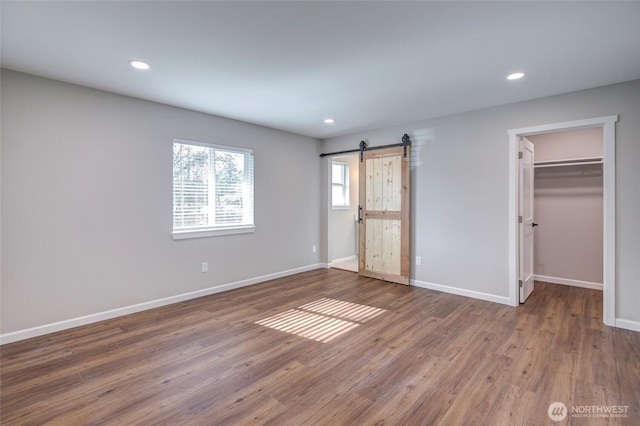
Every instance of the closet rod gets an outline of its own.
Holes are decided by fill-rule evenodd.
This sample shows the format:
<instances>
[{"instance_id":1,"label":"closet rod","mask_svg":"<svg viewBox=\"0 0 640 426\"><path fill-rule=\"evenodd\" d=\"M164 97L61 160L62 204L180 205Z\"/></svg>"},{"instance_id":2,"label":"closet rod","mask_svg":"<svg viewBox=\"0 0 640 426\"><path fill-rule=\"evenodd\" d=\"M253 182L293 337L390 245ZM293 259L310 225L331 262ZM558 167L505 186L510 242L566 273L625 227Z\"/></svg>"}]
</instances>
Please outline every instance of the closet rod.
<instances>
[{"instance_id":1,"label":"closet rod","mask_svg":"<svg viewBox=\"0 0 640 426\"><path fill-rule=\"evenodd\" d=\"M558 167L567 166L582 165L603 164L603 160L598 160L600 161L577 162L552 163L546 164L534 164L534 168L539 168Z\"/></svg>"},{"instance_id":2,"label":"closet rod","mask_svg":"<svg viewBox=\"0 0 640 426\"><path fill-rule=\"evenodd\" d=\"M599 164L603 164L603 157L584 157L580 158L576 158L557 160L551 160L536 162L534 162L534 168L543 167L548 167L569 166L578 165Z\"/></svg>"}]
</instances>

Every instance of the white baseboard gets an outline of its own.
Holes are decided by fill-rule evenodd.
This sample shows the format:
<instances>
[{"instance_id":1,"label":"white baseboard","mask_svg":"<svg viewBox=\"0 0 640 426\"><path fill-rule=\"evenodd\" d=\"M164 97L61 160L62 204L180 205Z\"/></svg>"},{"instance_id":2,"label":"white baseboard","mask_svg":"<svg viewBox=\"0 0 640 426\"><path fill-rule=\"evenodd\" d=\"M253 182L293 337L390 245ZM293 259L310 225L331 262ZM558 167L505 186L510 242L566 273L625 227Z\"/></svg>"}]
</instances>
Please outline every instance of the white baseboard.
<instances>
[{"instance_id":1,"label":"white baseboard","mask_svg":"<svg viewBox=\"0 0 640 426\"><path fill-rule=\"evenodd\" d=\"M510 301L509 297L500 296L454 287L412 279L410 281L411 285L418 287L439 291L486 301L509 305L510 305Z\"/></svg>"},{"instance_id":2,"label":"white baseboard","mask_svg":"<svg viewBox=\"0 0 640 426\"><path fill-rule=\"evenodd\" d=\"M126 315L163 306L183 301L226 291L260 283L274 279L322 268L328 268L327 264L320 263L274 273L239 281L159 299L79 317L7 333L0 335L0 345L18 341L51 333Z\"/></svg>"},{"instance_id":3,"label":"white baseboard","mask_svg":"<svg viewBox=\"0 0 640 426\"><path fill-rule=\"evenodd\" d=\"M333 266L332 265L337 263L348 262L353 260L357 260L357 255L353 255L351 256L345 257L332 260L329 264L329 266Z\"/></svg>"},{"instance_id":4,"label":"white baseboard","mask_svg":"<svg viewBox=\"0 0 640 426\"><path fill-rule=\"evenodd\" d=\"M616 318L615 321L615 327L621 328L633 331L640 332L640 322Z\"/></svg>"},{"instance_id":5,"label":"white baseboard","mask_svg":"<svg viewBox=\"0 0 640 426\"><path fill-rule=\"evenodd\" d=\"M603 284L599 283L577 280L546 276L534 274L534 280L557 284L586 288L599 290L603 290Z\"/></svg>"},{"instance_id":6,"label":"white baseboard","mask_svg":"<svg viewBox=\"0 0 640 426\"><path fill-rule=\"evenodd\" d=\"M6 344L101 321L179 302L243 287L287 276L322 268L329 268L331 264L327 263L319 263L248 279L173 296L79 317L8 333L0 335L0 345ZM411 279L411 285L433 290L502 304L509 305L509 298L500 296ZM640 322L616 318L615 323L616 327L640 332ZM533 277L537 280L554 283L553 277L539 276L537 275ZM584 283L597 286L597 283L592 283L577 281L579 283ZM599 287L586 287L591 288L603 289L601 283ZM346 261L337 258L335 261ZM557 282L557 284L565 284L565 282Z\"/></svg>"}]
</instances>

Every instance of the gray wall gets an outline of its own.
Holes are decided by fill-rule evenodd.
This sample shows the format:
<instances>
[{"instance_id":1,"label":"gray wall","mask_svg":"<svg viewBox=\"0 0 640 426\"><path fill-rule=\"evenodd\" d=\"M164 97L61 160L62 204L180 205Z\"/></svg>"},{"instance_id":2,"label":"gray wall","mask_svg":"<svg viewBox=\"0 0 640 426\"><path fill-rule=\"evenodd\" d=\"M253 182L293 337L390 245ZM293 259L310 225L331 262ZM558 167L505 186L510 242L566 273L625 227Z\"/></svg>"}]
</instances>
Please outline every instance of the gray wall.
<instances>
[{"instance_id":1,"label":"gray wall","mask_svg":"<svg viewBox=\"0 0 640 426\"><path fill-rule=\"evenodd\" d=\"M399 142L403 133L409 133L414 141L412 180L412 254L422 256L422 266L413 267L412 277L418 280L507 298L509 293L508 270L508 130L552 123L618 114L616 157L616 218L617 222L616 245L617 260L616 271L616 318L640 323L640 287L637 282L640 272L640 197L638 186L640 178L640 80L631 82L485 109L378 130L368 131L326 140L323 146L325 152L356 148L360 140L367 140L371 146ZM424 102L437 102L437 99L425 99Z\"/></svg>"},{"instance_id":2,"label":"gray wall","mask_svg":"<svg viewBox=\"0 0 640 426\"><path fill-rule=\"evenodd\" d=\"M576 280L602 284L603 280L603 181L601 165L582 165L542 168L535 168L534 211L535 220L540 226L535 230L534 261L534 273L549 277ZM542 161L603 156L603 133L601 127L533 135L528 137L535 145L535 161Z\"/></svg>"},{"instance_id":3,"label":"gray wall","mask_svg":"<svg viewBox=\"0 0 640 426\"><path fill-rule=\"evenodd\" d=\"M4 70L1 76L2 161L1 166L1 248L2 252L1 289L1 333L5 333L301 267L317 264L321 260L311 247L320 244L321 177L318 140L297 135ZM255 233L175 241L170 236L172 228L172 137L251 148L255 155ZM200 273L200 264L209 261L209 273Z\"/></svg>"},{"instance_id":4,"label":"gray wall","mask_svg":"<svg viewBox=\"0 0 640 426\"><path fill-rule=\"evenodd\" d=\"M589 128L554 132L535 135L531 135L527 137L535 145L535 162L554 160L570 159L592 157L603 157L603 132L601 127Z\"/></svg>"},{"instance_id":5,"label":"gray wall","mask_svg":"<svg viewBox=\"0 0 640 426\"><path fill-rule=\"evenodd\" d=\"M422 255L422 266L413 268L412 277L419 280L508 298L508 129L617 114L617 232L616 236L617 318L640 323L640 277L640 166L640 81L631 82L492 108L330 139L320 145L315 139L3 70L1 84L1 293L1 333L5 333L255 277L327 261L328 209L326 160L319 160L317 153L356 148L362 138L375 146L399 141L405 131L412 136L413 255ZM175 137L253 148L256 156L256 233L178 241L171 240L171 139ZM209 261L210 272L202 275L199 263ZM319 253L311 253L312 244L319 244Z\"/></svg>"}]
</instances>

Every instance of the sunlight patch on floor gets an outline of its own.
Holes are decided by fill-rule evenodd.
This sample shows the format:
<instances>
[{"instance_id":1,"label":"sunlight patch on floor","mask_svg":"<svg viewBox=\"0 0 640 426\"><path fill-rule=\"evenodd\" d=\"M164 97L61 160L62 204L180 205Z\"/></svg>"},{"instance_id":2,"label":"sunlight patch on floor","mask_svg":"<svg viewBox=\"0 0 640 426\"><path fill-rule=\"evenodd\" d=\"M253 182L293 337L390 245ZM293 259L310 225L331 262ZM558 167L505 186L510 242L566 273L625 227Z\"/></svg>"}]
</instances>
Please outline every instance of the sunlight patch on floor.
<instances>
[{"instance_id":1,"label":"sunlight patch on floor","mask_svg":"<svg viewBox=\"0 0 640 426\"><path fill-rule=\"evenodd\" d=\"M358 272L358 263L357 258L353 260L344 262L334 263L331 264L331 268L350 271L353 272Z\"/></svg>"},{"instance_id":2,"label":"sunlight patch on floor","mask_svg":"<svg viewBox=\"0 0 640 426\"><path fill-rule=\"evenodd\" d=\"M327 298L323 298L318 300L256 322L256 324L321 342L326 343L385 312L387 311L380 308Z\"/></svg>"}]
</instances>

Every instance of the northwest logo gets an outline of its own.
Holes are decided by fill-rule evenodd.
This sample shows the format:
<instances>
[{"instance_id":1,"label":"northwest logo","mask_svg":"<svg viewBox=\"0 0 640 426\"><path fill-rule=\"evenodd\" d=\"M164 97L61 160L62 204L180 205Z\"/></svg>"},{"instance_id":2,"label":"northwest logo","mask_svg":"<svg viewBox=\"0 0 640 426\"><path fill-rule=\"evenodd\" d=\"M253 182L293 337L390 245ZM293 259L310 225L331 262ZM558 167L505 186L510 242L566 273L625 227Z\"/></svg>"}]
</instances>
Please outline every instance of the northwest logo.
<instances>
[{"instance_id":1,"label":"northwest logo","mask_svg":"<svg viewBox=\"0 0 640 426\"><path fill-rule=\"evenodd\" d=\"M553 402L548 409L548 415L551 420L555 422L561 421L565 419L568 413L567 407L561 402Z\"/></svg>"}]
</instances>

